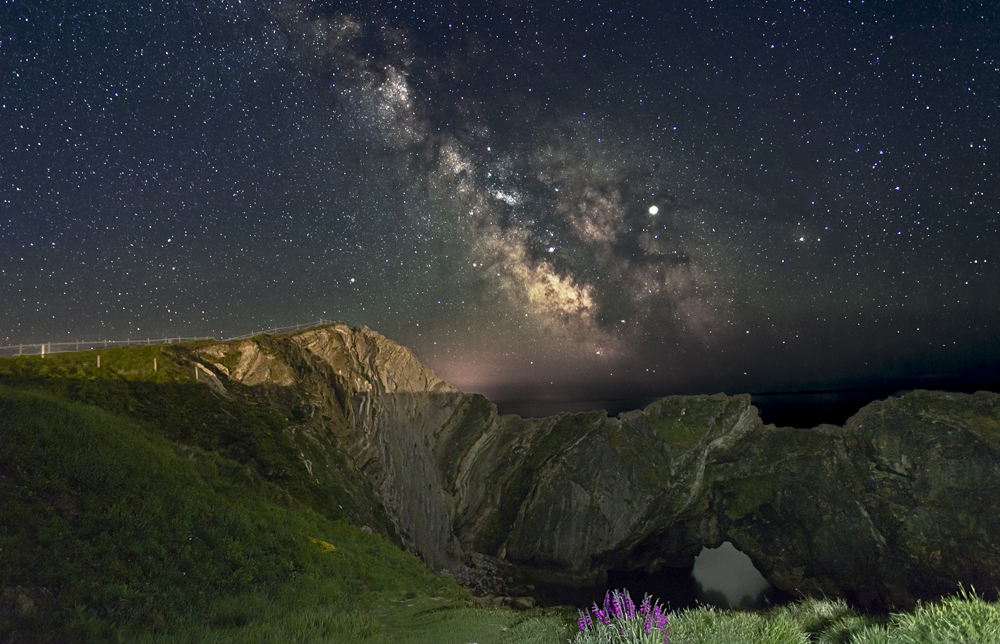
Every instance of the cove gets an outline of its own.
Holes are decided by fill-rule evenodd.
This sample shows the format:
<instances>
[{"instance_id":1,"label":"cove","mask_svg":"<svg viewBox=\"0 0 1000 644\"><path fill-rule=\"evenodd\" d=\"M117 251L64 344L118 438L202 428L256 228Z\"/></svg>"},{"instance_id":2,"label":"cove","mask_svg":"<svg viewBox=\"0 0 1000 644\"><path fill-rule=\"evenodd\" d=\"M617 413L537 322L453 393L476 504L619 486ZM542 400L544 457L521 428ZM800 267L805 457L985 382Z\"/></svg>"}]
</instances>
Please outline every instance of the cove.
<instances>
[{"instance_id":1,"label":"cove","mask_svg":"<svg viewBox=\"0 0 1000 644\"><path fill-rule=\"evenodd\" d=\"M749 557L727 541L717 548L703 548L692 567L666 567L654 572L639 570L609 570L605 584L590 588L580 588L534 583L534 596L541 606L570 605L585 609L594 603L603 604L606 593L616 589L627 589L637 602L647 593L672 609L692 608L700 604L708 604L724 609L732 608L759 609L793 602L795 597L770 585L753 565Z\"/></svg>"}]
</instances>

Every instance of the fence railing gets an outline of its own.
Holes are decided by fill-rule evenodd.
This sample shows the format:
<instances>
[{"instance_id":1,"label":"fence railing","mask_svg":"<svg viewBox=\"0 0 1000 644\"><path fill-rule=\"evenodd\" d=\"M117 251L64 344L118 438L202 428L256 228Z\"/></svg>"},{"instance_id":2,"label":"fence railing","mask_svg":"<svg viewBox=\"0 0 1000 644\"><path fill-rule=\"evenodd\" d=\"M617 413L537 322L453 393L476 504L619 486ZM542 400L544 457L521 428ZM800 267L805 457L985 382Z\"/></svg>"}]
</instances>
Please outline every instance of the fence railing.
<instances>
[{"instance_id":1,"label":"fence railing","mask_svg":"<svg viewBox=\"0 0 1000 644\"><path fill-rule=\"evenodd\" d=\"M0 346L0 357L8 357L22 355L42 355L54 353L85 351L104 348L128 346L173 344L211 339L211 336L201 337L177 337L153 339L99 340L87 341L65 341L36 344L24 344ZM279 334L321 325L332 324L332 320L320 319L316 321L256 331L241 335L225 338L219 341L228 341L245 339L260 334Z\"/></svg>"}]
</instances>

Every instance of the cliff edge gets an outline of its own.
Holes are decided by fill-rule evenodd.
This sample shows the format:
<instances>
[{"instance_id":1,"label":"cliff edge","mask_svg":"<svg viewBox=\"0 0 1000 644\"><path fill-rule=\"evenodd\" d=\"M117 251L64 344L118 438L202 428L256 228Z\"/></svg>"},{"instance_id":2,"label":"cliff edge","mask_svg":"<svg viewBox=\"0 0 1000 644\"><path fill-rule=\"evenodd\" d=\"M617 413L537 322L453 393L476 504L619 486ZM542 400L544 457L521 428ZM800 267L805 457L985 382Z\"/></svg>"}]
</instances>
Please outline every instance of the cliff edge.
<instances>
[{"instance_id":1,"label":"cliff edge","mask_svg":"<svg viewBox=\"0 0 1000 644\"><path fill-rule=\"evenodd\" d=\"M807 430L763 425L748 395L672 396L612 419L601 411L530 419L501 415L485 397L457 391L421 364L410 351L368 329L335 324L278 336L263 336L197 348L199 358L222 382L240 382L273 406L288 410L322 450L341 450L370 483L403 545L434 569L455 571L470 563L487 561L526 578L583 586L598 583L609 569L650 571L690 565L701 548L734 542L774 586L794 594L846 597L870 609L902 608L955 590L959 582L993 593L1000 585L1000 395L980 391L974 395L921 391L868 405L841 427L826 425Z\"/></svg>"}]
</instances>

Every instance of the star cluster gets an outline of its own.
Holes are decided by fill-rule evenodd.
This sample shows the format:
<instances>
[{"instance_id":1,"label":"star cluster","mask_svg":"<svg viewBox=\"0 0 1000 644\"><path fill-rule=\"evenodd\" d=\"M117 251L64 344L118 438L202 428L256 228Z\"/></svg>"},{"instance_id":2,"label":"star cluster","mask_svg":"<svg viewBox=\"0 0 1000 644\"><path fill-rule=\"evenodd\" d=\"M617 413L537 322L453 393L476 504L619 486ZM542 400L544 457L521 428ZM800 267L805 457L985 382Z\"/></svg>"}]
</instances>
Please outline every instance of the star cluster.
<instances>
[{"instance_id":1,"label":"star cluster","mask_svg":"<svg viewBox=\"0 0 1000 644\"><path fill-rule=\"evenodd\" d=\"M603 399L694 392L770 391L999 381L998 118L1000 88L1000 8L973 2L936 4L848 1L691 2L409 3L221 0L201 3L64 2L37 4L6 2L0 39L0 343L235 334L322 317L370 327L405 345L450 383L497 398Z\"/></svg>"}]
</instances>

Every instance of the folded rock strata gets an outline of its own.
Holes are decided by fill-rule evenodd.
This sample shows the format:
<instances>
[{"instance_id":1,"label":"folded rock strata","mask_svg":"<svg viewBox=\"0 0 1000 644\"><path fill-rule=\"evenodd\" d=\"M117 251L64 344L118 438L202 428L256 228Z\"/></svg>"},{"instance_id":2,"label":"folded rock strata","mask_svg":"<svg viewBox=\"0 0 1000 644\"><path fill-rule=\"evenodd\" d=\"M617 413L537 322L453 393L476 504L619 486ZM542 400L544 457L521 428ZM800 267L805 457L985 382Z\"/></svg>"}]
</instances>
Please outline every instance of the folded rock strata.
<instances>
[{"instance_id":1,"label":"folded rock strata","mask_svg":"<svg viewBox=\"0 0 1000 644\"><path fill-rule=\"evenodd\" d=\"M352 464L368 478L402 544L436 570L457 570L465 561L489 559L524 578L582 586L597 584L608 571L690 566L701 548L733 542L774 586L795 595L845 597L867 609L903 608L956 590L959 581L982 592L997 592L1000 575L1000 395L980 391L974 395L920 391L868 405L841 427L824 425L808 430L763 425L748 395L672 396L614 419L598 412L525 419L499 413L484 396L460 392L435 376L411 352L372 331L338 324L277 336L217 344L200 349L205 366L214 369L221 382L242 382L274 404L309 410L300 420L322 448L346 451Z\"/></svg>"}]
</instances>

